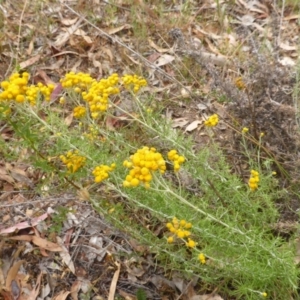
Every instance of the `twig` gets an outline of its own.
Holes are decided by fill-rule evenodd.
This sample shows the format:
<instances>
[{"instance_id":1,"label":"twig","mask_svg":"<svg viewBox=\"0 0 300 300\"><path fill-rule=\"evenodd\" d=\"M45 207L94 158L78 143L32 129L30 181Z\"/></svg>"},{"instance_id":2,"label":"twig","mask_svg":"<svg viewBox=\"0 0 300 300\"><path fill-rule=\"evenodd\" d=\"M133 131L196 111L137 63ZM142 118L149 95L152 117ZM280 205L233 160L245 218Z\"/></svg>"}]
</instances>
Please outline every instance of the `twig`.
<instances>
[{"instance_id":1,"label":"twig","mask_svg":"<svg viewBox=\"0 0 300 300\"><path fill-rule=\"evenodd\" d=\"M21 49L19 48L21 35L22 22L24 15L28 0L25 0L22 12L21 13L20 19L19 22L19 29L18 34L17 46L16 48L18 52ZM16 59L18 59L18 56L16 56Z\"/></svg>"}]
</instances>

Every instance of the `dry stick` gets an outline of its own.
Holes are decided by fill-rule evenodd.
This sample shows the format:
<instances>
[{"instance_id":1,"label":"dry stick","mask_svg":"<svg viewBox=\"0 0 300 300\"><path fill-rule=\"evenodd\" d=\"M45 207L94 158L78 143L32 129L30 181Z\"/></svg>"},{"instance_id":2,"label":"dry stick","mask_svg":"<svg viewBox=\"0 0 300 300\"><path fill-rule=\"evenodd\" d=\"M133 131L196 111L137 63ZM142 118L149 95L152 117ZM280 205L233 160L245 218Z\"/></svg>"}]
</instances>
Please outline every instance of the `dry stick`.
<instances>
[{"instance_id":1,"label":"dry stick","mask_svg":"<svg viewBox=\"0 0 300 300\"><path fill-rule=\"evenodd\" d=\"M99 28L93 24L84 17L77 12L68 5L66 3L62 3L62 4L88 24L94 28L103 35L111 40L115 43L116 43L130 51L130 52L134 54L147 66L156 70L167 78L173 82L174 82L184 89L191 95L192 95L191 91L190 91L179 81L176 78L172 77L160 68L158 67L154 64L150 62L139 53L135 51L122 42L112 36Z\"/></svg>"},{"instance_id":2,"label":"dry stick","mask_svg":"<svg viewBox=\"0 0 300 300\"><path fill-rule=\"evenodd\" d=\"M36 203L45 202L57 202L62 200L62 199L61 197L57 197L59 198L50 198L48 199L44 198L39 200L35 200L23 202L10 204L4 205L0 205L0 208L16 207L22 205L35 205ZM71 197L69 198L67 198L63 199L64 200L73 200L77 198ZM16 191L15 193L19 192L20 191Z\"/></svg>"},{"instance_id":3,"label":"dry stick","mask_svg":"<svg viewBox=\"0 0 300 300\"><path fill-rule=\"evenodd\" d=\"M109 292L108 300L114 300L115 293L120 273L121 265L119 262L115 261L115 265L117 266L117 269L114 274L111 284Z\"/></svg>"},{"instance_id":4,"label":"dry stick","mask_svg":"<svg viewBox=\"0 0 300 300\"><path fill-rule=\"evenodd\" d=\"M21 49L19 48L21 35L22 22L24 15L28 0L25 0L25 1L22 12L21 13L19 24L18 38L17 43L17 51L18 51ZM18 59L18 56L15 58Z\"/></svg>"}]
</instances>

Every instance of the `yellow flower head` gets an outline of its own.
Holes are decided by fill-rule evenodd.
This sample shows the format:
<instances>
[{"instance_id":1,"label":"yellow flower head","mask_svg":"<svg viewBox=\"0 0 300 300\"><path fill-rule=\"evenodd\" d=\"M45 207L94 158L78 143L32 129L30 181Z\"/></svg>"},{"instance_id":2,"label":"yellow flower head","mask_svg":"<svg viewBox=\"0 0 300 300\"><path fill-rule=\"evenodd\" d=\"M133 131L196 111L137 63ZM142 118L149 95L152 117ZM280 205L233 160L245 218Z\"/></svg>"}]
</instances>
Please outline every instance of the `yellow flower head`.
<instances>
[{"instance_id":1,"label":"yellow flower head","mask_svg":"<svg viewBox=\"0 0 300 300\"><path fill-rule=\"evenodd\" d=\"M261 296L266 298L268 295L266 292L262 292L264 293L261 293Z\"/></svg>"},{"instance_id":2,"label":"yellow flower head","mask_svg":"<svg viewBox=\"0 0 300 300\"><path fill-rule=\"evenodd\" d=\"M73 113L75 118L81 118L85 116L86 112L86 108L82 106L78 106L74 108Z\"/></svg>"},{"instance_id":3,"label":"yellow flower head","mask_svg":"<svg viewBox=\"0 0 300 300\"><path fill-rule=\"evenodd\" d=\"M249 129L250 128L244 127L242 130L243 135L244 134L248 133Z\"/></svg>"},{"instance_id":4,"label":"yellow flower head","mask_svg":"<svg viewBox=\"0 0 300 300\"><path fill-rule=\"evenodd\" d=\"M246 85L243 80L242 77L239 77L235 79L235 84L238 89L242 90L246 88Z\"/></svg>"},{"instance_id":5,"label":"yellow flower head","mask_svg":"<svg viewBox=\"0 0 300 300\"><path fill-rule=\"evenodd\" d=\"M259 172L254 170L251 170L251 175L249 179L248 184L251 190L254 191L258 188L258 184L260 180L259 177Z\"/></svg>"},{"instance_id":6,"label":"yellow flower head","mask_svg":"<svg viewBox=\"0 0 300 300\"><path fill-rule=\"evenodd\" d=\"M189 248L195 248L197 244L195 241L189 238L188 237L188 242L186 242L186 246Z\"/></svg>"},{"instance_id":7,"label":"yellow flower head","mask_svg":"<svg viewBox=\"0 0 300 300\"><path fill-rule=\"evenodd\" d=\"M186 246L190 248L194 248L197 244L195 241L189 238L188 238L191 234L191 233L188 229L192 228L192 224L183 219L182 220L178 220L175 216L172 220L172 222L168 222L166 225L167 229L172 233L174 234L173 237L174 240L176 237L180 239L186 239L187 237L187 241L185 242Z\"/></svg>"},{"instance_id":8,"label":"yellow flower head","mask_svg":"<svg viewBox=\"0 0 300 300\"><path fill-rule=\"evenodd\" d=\"M179 171L180 167L183 162L185 162L185 160L184 156L179 155L177 152L177 150L173 149L174 150L170 150L167 155L169 160L172 161L173 161L174 165L174 170L175 172Z\"/></svg>"},{"instance_id":9,"label":"yellow flower head","mask_svg":"<svg viewBox=\"0 0 300 300\"><path fill-rule=\"evenodd\" d=\"M93 174L95 178L94 180L96 183L100 183L101 182L109 177L109 173L115 169L116 165L115 163L114 163L109 166L107 165L100 165L94 168L93 172L91 173Z\"/></svg>"},{"instance_id":10,"label":"yellow flower head","mask_svg":"<svg viewBox=\"0 0 300 300\"><path fill-rule=\"evenodd\" d=\"M0 101L15 101L19 103L23 103L25 100L26 92L28 87L29 75L27 72L25 72L21 74L20 73L16 73L12 74L9 78L9 80L1 82L0 87L1 85L2 92L0 92Z\"/></svg>"},{"instance_id":11,"label":"yellow flower head","mask_svg":"<svg viewBox=\"0 0 300 300\"><path fill-rule=\"evenodd\" d=\"M216 114L214 114L210 116L204 123L207 127L213 127L217 125L219 121L218 115Z\"/></svg>"},{"instance_id":12,"label":"yellow flower head","mask_svg":"<svg viewBox=\"0 0 300 300\"><path fill-rule=\"evenodd\" d=\"M165 161L162 156L159 152L157 152L155 148L144 147L139 149L130 157L130 160L125 160L122 165L130 169L129 174L127 175L123 184L124 187L133 187L137 186L142 182L146 188L150 188L150 183L153 179L153 175L152 175L155 171L159 171L160 173L164 173L166 169L166 165Z\"/></svg>"},{"instance_id":13,"label":"yellow flower head","mask_svg":"<svg viewBox=\"0 0 300 300\"><path fill-rule=\"evenodd\" d=\"M201 264L205 264L206 263L206 259L204 254L202 253L201 252L198 256L198 260L199 260Z\"/></svg>"},{"instance_id":14,"label":"yellow flower head","mask_svg":"<svg viewBox=\"0 0 300 300\"><path fill-rule=\"evenodd\" d=\"M94 80L91 84L87 91L82 91L82 98L88 103L92 118L96 118L108 109L108 101L110 96L117 94L120 92L117 86L119 79L118 74L114 74L105 79L105 77L98 82Z\"/></svg>"},{"instance_id":15,"label":"yellow flower head","mask_svg":"<svg viewBox=\"0 0 300 300\"><path fill-rule=\"evenodd\" d=\"M83 156L78 155L78 151L76 150L77 151L69 150L65 155L61 155L60 157L61 161L65 164L67 168L70 173L74 173L78 171L79 169L85 165L86 160L87 159Z\"/></svg>"},{"instance_id":16,"label":"yellow flower head","mask_svg":"<svg viewBox=\"0 0 300 300\"><path fill-rule=\"evenodd\" d=\"M125 75L122 77L122 81L126 89L130 89L131 90L135 93L137 93L140 89L142 87L147 85L147 81L143 78L136 75Z\"/></svg>"},{"instance_id":17,"label":"yellow flower head","mask_svg":"<svg viewBox=\"0 0 300 300\"><path fill-rule=\"evenodd\" d=\"M167 242L171 244L172 243L174 242L174 238L175 237L171 236L167 238Z\"/></svg>"}]
</instances>

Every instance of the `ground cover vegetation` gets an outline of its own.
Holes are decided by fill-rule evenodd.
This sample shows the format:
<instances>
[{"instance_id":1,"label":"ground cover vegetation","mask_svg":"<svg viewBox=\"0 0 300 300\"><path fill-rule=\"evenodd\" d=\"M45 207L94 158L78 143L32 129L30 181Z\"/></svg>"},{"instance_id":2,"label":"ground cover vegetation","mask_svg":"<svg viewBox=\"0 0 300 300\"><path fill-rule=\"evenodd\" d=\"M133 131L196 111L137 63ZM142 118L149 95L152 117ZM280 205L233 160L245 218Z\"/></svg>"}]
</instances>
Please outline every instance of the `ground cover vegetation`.
<instances>
[{"instance_id":1,"label":"ground cover vegetation","mask_svg":"<svg viewBox=\"0 0 300 300\"><path fill-rule=\"evenodd\" d=\"M0 149L1 215L2 219L0 249L1 254L0 293L6 299L121 299L298 299L299 256L298 220L299 198L299 65L298 61L299 7L298 3L225 1L125 1L81 1L77 2L39 1L35 3L7 1L0 2L2 36L0 60Z\"/></svg>"}]
</instances>

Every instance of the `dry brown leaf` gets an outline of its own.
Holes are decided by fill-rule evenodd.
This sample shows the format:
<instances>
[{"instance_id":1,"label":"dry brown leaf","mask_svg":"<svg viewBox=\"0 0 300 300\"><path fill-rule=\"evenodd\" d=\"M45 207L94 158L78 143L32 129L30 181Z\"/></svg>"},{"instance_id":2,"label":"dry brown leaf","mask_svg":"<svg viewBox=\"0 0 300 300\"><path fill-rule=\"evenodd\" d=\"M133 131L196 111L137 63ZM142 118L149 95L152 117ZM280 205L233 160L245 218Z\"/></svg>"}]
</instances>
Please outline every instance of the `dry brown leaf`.
<instances>
[{"instance_id":1,"label":"dry brown leaf","mask_svg":"<svg viewBox=\"0 0 300 300\"><path fill-rule=\"evenodd\" d=\"M14 184L15 181L14 180L10 175L6 174L0 174L0 181L5 181L11 184Z\"/></svg>"},{"instance_id":2,"label":"dry brown leaf","mask_svg":"<svg viewBox=\"0 0 300 300\"><path fill-rule=\"evenodd\" d=\"M59 48L60 47L64 45L69 39L72 34L79 28L83 20L81 19L79 19L79 20L68 28L64 28L63 30L65 30L59 34L56 38L55 43L54 41L54 46Z\"/></svg>"},{"instance_id":3,"label":"dry brown leaf","mask_svg":"<svg viewBox=\"0 0 300 300\"><path fill-rule=\"evenodd\" d=\"M192 88L191 86L186 86L188 87L182 88L180 92L182 97L185 98L189 98L191 96L191 92Z\"/></svg>"},{"instance_id":4,"label":"dry brown leaf","mask_svg":"<svg viewBox=\"0 0 300 300\"><path fill-rule=\"evenodd\" d=\"M135 300L138 298L132 294L130 294L120 289L118 289L118 293L126 300Z\"/></svg>"},{"instance_id":5,"label":"dry brown leaf","mask_svg":"<svg viewBox=\"0 0 300 300\"><path fill-rule=\"evenodd\" d=\"M103 51L108 56L111 62L114 60L114 56L111 50L112 49L110 49L106 47L102 47L101 51L102 49L102 53Z\"/></svg>"},{"instance_id":6,"label":"dry brown leaf","mask_svg":"<svg viewBox=\"0 0 300 300\"><path fill-rule=\"evenodd\" d=\"M282 57L282 58L278 60L281 65L286 66L295 66L296 64L296 62L291 58L287 56L286 56Z\"/></svg>"},{"instance_id":7,"label":"dry brown leaf","mask_svg":"<svg viewBox=\"0 0 300 300\"><path fill-rule=\"evenodd\" d=\"M204 52L199 52L199 57L201 57L201 60L207 62L212 63L218 66L223 66L229 63L230 61L225 56L212 53Z\"/></svg>"},{"instance_id":8,"label":"dry brown leaf","mask_svg":"<svg viewBox=\"0 0 300 300\"><path fill-rule=\"evenodd\" d=\"M63 251L62 247L61 247L57 244L46 240L42 238L36 236L32 236L32 242L36 245L49 251L54 252L59 252Z\"/></svg>"},{"instance_id":9,"label":"dry brown leaf","mask_svg":"<svg viewBox=\"0 0 300 300\"><path fill-rule=\"evenodd\" d=\"M61 291L60 293L53 298L53 300L65 300L68 296L70 293L69 291Z\"/></svg>"},{"instance_id":10,"label":"dry brown leaf","mask_svg":"<svg viewBox=\"0 0 300 300\"><path fill-rule=\"evenodd\" d=\"M140 266L138 267L134 265L135 261L127 260L129 261L125 261L125 263L126 269L128 273L128 277L130 275L134 277L140 277L145 274L145 270Z\"/></svg>"},{"instance_id":11,"label":"dry brown leaf","mask_svg":"<svg viewBox=\"0 0 300 300\"><path fill-rule=\"evenodd\" d=\"M148 38L148 40L150 47L154 48L157 52L161 53L165 53L170 51L170 49L162 48L155 44L152 39Z\"/></svg>"},{"instance_id":12,"label":"dry brown leaf","mask_svg":"<svg viewBox=\"0 0 300 300\"><path fill-rule=\"evenodd\" d=\"M78 300L78 293L80 289L82 284L81 280L77 280L72 284L71 291L71 298L74 300Z\"/></svg>"},{"instance_id":13,"label":"dry brown leaf","mask_svg":"<svg viewBox=\"0 0 300 300\"><path fill-rule=\"evenodd\" d=\"M190 132L194 130L198 127L198 125L202 123L202 121L198 120L196 120L194 121L187 126L185 130L186 132Z\"/></svg>"},{"instance_id":14,"label":"dry brown leaf","mask_svg":"<svg viewBox=\"0 0 300 300\"><path fill-rule=\"evenodd\" d=\"M32 65L40 60L41 56L40 54L37 55L28 59L27 60L20 63L20 68L23 69L24 69Z\"/></svg>"},{"instance_id":15,"label":"dry brown leaf","mask_svg":"<svg viewBox=\"0 0 300 300\"><path fill-rule=\"evenodd\" d=\"M154 63L157 67L163 66L168 64L175 60L175 57L171 55L165 54L161 55Z\"/></svg>"},{"instance_id":16,"label":"dry brown leaf","mask_svg":"<svg viewBox=\"0 0 300 300\"><path fill-rule=\"evenodd\" d=\"M21 265L26 261L24 260L20 260L13 264L13 265L8 272L5 285L7 291L10 291L11 289L11 284L13 280L15 280L17 274Z\"/></svg>"},{"instance_id":17,"label":"dry brown leaf","mask_svg":"<svg viewBox=\"0 0 300 300\"><path fill-rule=\"evenodd\" d=\"M119 276L121 267L121 264L120 263L116 261L115 264L117 267L117 269L114 274L111 284L109 292L108 300L114 300L114 297Z\"/></svg>"},{"instance_id":18,"label":"dry brown leaf","mask_svg":"<svg viewBox=\"0 0 300 300\"><path fill-rule=\"evenodd\" d=\"M78 19L78 17L73 18L75 19L71 19L65 18L60 20L61 23L66 26L70 26L76 23Z\"/></svg>"},{"instance_id":19,"label":"dry brown leaf","mask_svg":"<svg viewBox=\"0 0 300 300\"><path fill-rule=\"evenodd\" d=\"M57 241L60 246L62 250L59 253L63 261L68 267L73 274L75 274L75 267L70 254L69 253L67 249L64 245L62 239L59 237L57 237Z\"/></svg>"},{"instance_id":20,"label":"dry brown leaf","mask_svg":"<svg viewBox=\"0 0 300 300\"><path fill-rule=\"evenodd\" d=\"M128 24L125 24L119 27L110 29L107 31L106 32L111 35L116 33L125 29L129 29L133 27L132 26Z\"/></svg>"},{"instance_id":21,"label":"dry brown leaf","mask_svg":"<svg viewBox=\"0 0 300 300\"><path fill-rule=\"evenodd\" d=\"M74 33L74 35L76 35L80 36L84 39L86 43L91 44L92 44L92 40L91 39L86 33L86 32L81 29L77 29Z\"/></svg>"},{"instance_id":22,"label":"dry brown leaf","mask_svg":"<svg viewBox=\"0 0 300 300\"><path fill-rule=\"evenodd\" d=\"M68 127L70 126L73 120L74 114L73 116L73 112L69 114L64 120L65 125Z\"/></svg>"},{"instance_id":23,"label":"dry brown leaf","mask_svg":"<svg viewBox=\"0 0 300 300\"><path fill-rule=\"evenodd\" d=\"M49 213L46 213L38 217L31 219L30 224L28 221L22 222L8 228L0 230L0 234L6 234L15 232L15 231L27 228L36 226L38 224L42 221L46 219L49 215Z\"/></svg>"},{"instance_id":24,"label":"dry brown leaf","mask_svg":"<svg viewBox=\"0 0 300 300\"><path fill-rule=\"evenodd\" d=\"M199 32L203 35L208 37L213 40L217 40L222 39L222 37L218 35L211 32L208 32L204 30L201 28L199 27L201 26L196 25L193 31L196 33Z\"/></svg>"},{"instance_id":25,"label":"dry brown leaf","mask_svg":"<svg viewBox=\"0 0 300 300\"><path fill-rule=\"evenodd\" d=\"M182 117L183 118L179 118L172 120L172 128L177 128L177 127L181 128L188 124L190 122L187 119Z\"/></svg>"},{"instance_id":26,"label":"dry brown leaf","mask_svg":"<svg viewBox=\"0 0 300 300\"><path fill-rule=\"evenodd\" d=\"M298 47L296 46L292 46L286 43L282 42L280 42L279 45L280 48L287 51L294 51L298 49Z\"/></svg>"},{"instance_id":27,"label":"dry brown leaf","mask_svg":"<svg viewBox=\"0 0 300 300\"><path fill-rule=\"evenodd\" d=\"M50 84L54 84L55 86L55 82L53 81L52 80L47 74L46 72L41 69L38 69L35 75L35 77L39 76L42 80L38 81L40 82L43 81L41 82L47 85Z\"/></svg>"},{"instance_id":28,"label":"dry brown leaf","mask_svg":"<svg viewBox=\"0 0 300 300\"><path fill-rule=\"evenodd\" d=\"M36 299L40 292L40 287L42 275L42 272L41 272L38 277L36 281L35 287L28 296L27 300L36 300Z\"/></svg>"},{"instance_id":29,"label":"dry brown leaf","mask_svg":"<svg viewBox=\"0 0 300 300\"><path fill-rule=\"evenodd\" d=\"M300 19L300 14L293 14L295 15L288 16L284 18L282 19L286 21L292 20L299 19Z\"/></svg>"},{"instance_id":30,"label":"dry brown leaf","mask_svg":"<svg viewBox=\"0 0 300 300\"><path fill-rule=\"evenodd\" d=\"M34 236L31 235L19 235L21 236L6 237L12 240L25 241L31 242L32 241L32 237Z\"/></svg>"},{"instance_id":31,"label":"dry brown leaf","mask_svg":"<svg viewBox=\"0 0 300 300\"><path fill-rule=\"evenodd\" d=\"M90 53L92 55L88 55L92 58L93 66L98 69L98 72L101 76L102 74L102 64L101 62L97 60L98 53L94 54Z\"/></svg>"}]
</instances>

